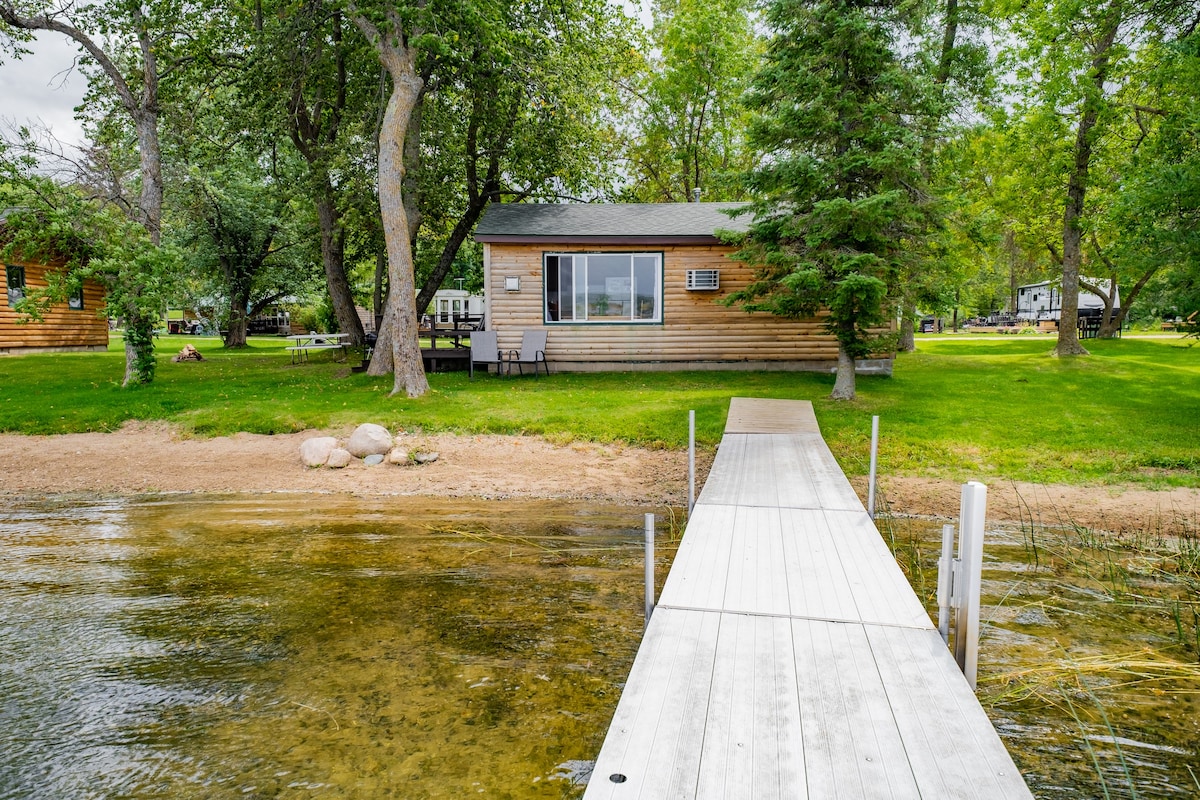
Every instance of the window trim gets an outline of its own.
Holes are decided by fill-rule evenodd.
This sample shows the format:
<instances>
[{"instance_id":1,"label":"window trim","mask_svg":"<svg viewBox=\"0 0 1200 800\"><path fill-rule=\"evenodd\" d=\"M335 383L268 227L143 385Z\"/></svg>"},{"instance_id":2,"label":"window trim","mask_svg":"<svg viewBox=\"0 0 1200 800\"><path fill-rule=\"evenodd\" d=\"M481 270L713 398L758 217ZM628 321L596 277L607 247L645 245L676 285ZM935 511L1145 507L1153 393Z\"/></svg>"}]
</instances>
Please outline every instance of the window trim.
<instances>
[{"instance_id":1,"label":"window trim","mask_svg":"<svg viewBox=\"0 0 1200 800\"><path fill-rule=\"evenodd\" d=\"M665 252L660 250L591 250L583 251L555 250L542 252L542 299L543 323L550 326L573 325L599 326L608 325L663 325L665 320ZM547 270L548 258L568 256L575 258L593 256L629 256L631 279L635 258L639 256L655 258L657 262L655 294L655 317L650 319L619 318L612 317L559 319L552 319L550 315ZM584 286L587 287L586 265L584 271Z\"/></svg>"},{"instance_id":2,"label":"window trim","mask_svg":"<svg viewBox=\"0 0 1200 800\"><path fill-rule=\"evenodd\" d=\"M8 306L12 307L16 305L16 302L26 297L27 277L26 272L24 267L19 265L5 265L6 279L6 293ZM14 281L14 276L17 276L16 281Z\"/></svg>"}]
</instances>

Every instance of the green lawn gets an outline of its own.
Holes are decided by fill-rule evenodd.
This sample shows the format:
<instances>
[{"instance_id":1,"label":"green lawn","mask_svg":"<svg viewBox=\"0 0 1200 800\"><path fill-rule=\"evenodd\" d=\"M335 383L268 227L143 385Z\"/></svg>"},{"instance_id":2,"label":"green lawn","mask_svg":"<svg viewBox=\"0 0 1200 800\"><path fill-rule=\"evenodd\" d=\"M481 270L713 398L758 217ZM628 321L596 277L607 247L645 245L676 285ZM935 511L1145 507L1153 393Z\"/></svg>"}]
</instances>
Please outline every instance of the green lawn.
<instances>
[{"instance_id":1,"label":"green lawn","mask_svg":"<svg viewBox=\"0 0 1200 800\"><path fill-rule=\"evenodd\" d=\"M865 473L871 414L881 415L881 473L1075 483L1136 482L1151 485L1200 486L1200 347L1185 339L1089 341L1093 357L1065 360L1048 357L1049 338L1008 337L974 340L946 336L919 339L919 352L899 358L893 378L860 377L858 401L838 404L826 399L833 382L830 374L710 372L594 374L501 380L483 375L470 382L465 373L430 375L433 393L416 401L389 397L391 379L354 374L322 352L305 365L292 366L282 339L254 337L248 350L225 353L216 339L168 336L160 339L158 377L151 387L120 389L124 351L117 340L106 354L55 354L0 358L0 431L40 433L113 430L129 419L168 421L195 435L221 435L241 431L272 433L377 422L393 428L539 434L554 440L622 441L647 447L686 447L687 409L696 409L699 442L711 448L719 440L730 396L811 399L833 450L849 474ZM168 358L190 341L207 357L205 362L174 364Z\"/></svg>"}]
</instances>

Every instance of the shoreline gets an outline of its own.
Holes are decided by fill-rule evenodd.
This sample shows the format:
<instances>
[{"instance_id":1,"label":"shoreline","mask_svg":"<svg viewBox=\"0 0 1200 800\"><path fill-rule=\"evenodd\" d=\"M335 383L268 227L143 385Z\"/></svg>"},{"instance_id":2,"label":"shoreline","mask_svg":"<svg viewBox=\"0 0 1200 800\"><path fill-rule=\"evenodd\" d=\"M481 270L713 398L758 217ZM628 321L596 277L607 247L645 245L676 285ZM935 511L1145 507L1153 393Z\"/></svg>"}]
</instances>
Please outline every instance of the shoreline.
<instances>
[{"instance_id":1,"label":"shoreline","mask_svg":"<svg viewBox=\"0 0 1200 800\"><path fill-rule=\"evenodd\" d=\"M169 425L133 423L116 432L51 435L0 434L0 497L96 495L310 493L368 496L430 496L464 498L561 500L676 507L686 505L687 478L686 453L583 442L556 445L534 436L402 433L406 447L440 454L436 462L418 466L365 465L359 461L344 469L306 468L300 463L299 443L317 434L347 438L351 430L315 431L278 435L240 434L209 439L181 438ZM1189 536L1200 532L1200 489L1150 490L1135 486L1036 485L982 478L989 488L988 515L989 520L1087 527L1119 533L1137 531ZM880 477L881 508L896 516L948 519L957 516L960 484L951 480L885 475ZM698 490L711 466L712 452L697 453ZM855 477L850 482L865 501L866 478Z\"/></svg>"}]
</instances>

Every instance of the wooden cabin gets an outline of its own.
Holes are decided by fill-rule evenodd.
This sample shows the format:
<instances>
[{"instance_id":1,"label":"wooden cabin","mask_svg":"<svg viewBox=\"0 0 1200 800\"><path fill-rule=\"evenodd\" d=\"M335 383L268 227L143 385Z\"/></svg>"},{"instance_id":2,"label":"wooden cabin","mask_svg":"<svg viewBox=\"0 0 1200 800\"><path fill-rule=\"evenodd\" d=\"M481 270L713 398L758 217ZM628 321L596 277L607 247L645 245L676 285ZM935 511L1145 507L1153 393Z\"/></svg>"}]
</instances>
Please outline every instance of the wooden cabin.
<instances>
[{"instance_id":1,"label":"wooden cabin","mask_svg":"<svg viewBox=\"0 0 1200 800\"><path fill-rule=\"evenodd\" d=\"M724 211L737 204L705 203L667 204L497 204L490 206L476 228L476 239L484 244L486 328L497 332L501 350L519 348L523 329L547 329L547 360L554 371L697 370L829 370L837 364L837 344L819 319L791 320L764 312L752 313L716 302L751 282L754 268L728 258L734 249L717 239L716 230L745 230L746 218L731 219ZM859 371L891 374L891 357L859 361Z\"/></svg>"},{"instance_id":2,"label":"wooden cabin","mask_svg":"<svg viewBox=\"0 0 1200 800\"><path fill-rule=\"evenodd\" d=\"M89 280L83 281L82 287L65 301L49 310L42 321L29 321L14 308L15 303L31 289L46 287L48 273L63 268L61 264L33 263L19 259L8 259L0 273L4 294L0 301L0 355L39 352L99 351L107 350L109 333L107 320L104 315L105 291L99 283Z\"/></svg>"}]
</instances>

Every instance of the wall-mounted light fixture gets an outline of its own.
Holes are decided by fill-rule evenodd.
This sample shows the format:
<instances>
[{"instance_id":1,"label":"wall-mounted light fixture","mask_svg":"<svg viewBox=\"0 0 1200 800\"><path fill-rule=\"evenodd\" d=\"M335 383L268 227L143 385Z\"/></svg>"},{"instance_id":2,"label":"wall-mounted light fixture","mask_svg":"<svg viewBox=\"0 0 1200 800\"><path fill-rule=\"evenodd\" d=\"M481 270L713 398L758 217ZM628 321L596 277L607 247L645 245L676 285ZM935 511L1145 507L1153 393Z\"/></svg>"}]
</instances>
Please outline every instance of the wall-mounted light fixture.
<instances>
[{"instance_id":1,"label":"wall-mounted light fixture","mask_svg":"<svg viewBox=\"0 0 1200 800\"><path fill-rule=\"evenodd\" d=\"M505 290L508 292L520 292L520 280L519 276L505 276Z\"/></svg>"}]
</instances>

